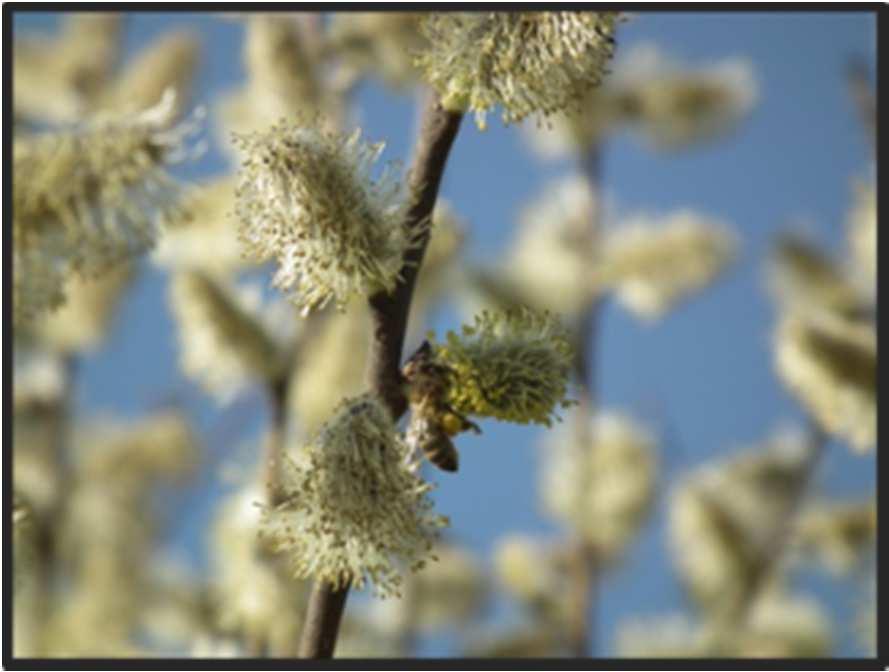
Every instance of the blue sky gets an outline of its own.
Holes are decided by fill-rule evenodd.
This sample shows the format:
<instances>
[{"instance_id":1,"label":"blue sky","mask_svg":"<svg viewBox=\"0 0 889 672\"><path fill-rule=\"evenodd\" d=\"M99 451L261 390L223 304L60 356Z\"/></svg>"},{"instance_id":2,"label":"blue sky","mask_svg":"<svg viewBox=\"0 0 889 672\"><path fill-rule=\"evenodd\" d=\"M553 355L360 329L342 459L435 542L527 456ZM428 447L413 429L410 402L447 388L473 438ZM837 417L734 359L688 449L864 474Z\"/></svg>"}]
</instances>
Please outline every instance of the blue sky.
<instances>
[{"instance_id":1,"label":"blue sky","mask_svg":"<svg viewBox=\"0 0 889 672\"><path fill-rule=\"evenodd\" d=\"M715 285L654 326L644 326L612 304L605 308L598 350L600 397L604 407L624 409L669 432L671 440L660 445L664 493L674 478L703 461L761 439L782 424L801 420L798 408L773 375L770 346L774 314L762 281L762 267L775 232L794 222L828 249L840 249L853 178L871 174L871 154L846 88L844 73L848 58L858 56L875 66L875 21L871 15L847 13L643 14L621 27L618 50L649 41L683 61L696 65L736 55L751 60L759 86L759 103L748 120L722 140L674 154L656 155L630 138L619 136L608 144L603 158L604 190L621 211L694 208L728 222L742 243L737 263ZM248 430L238 437L221 430L220 409L178 373L175 332L166 303L166 278L147 264L103 351L85 360L77 391L77 406L84 412L103 410L132 416L174 397L193 413L201 430L212 431L209 450L236 453L238 442L264 421L259 398L248 398L227 411L229 418L243 419ZM498 535L518 531L554 535L558 530L540 513L536 495L536 429L486 423L484 436L461 438L460 476L438 478L437 507L452 518L452 534L483 555L489 552ZM572 162L541 163L531 152L519 131L492 118L484 134L467 119L456 141L441 191L469 224L469 257L475 259L495 257L510 240L518 210L551 178L572 172ZM662 506L628 553L628 562L608 578L599 595L596 639L607 654L616 623L631 615L654 615L682 609L682 598L668 559ZM216 95L242 81L241 25L210 16L182 13L133 15L126 31L125 52L133 53L170 28L190 28L200 38L203 50L193 102L211 105ZM367 82L355 97L367 138L387 141L386 158L408 160L414 125L413 99ZM845 446L833 442L818 474L819 485L832 495L851 496L874 489L874 459L852 456ZM220 486L217 473L202 476L203 491L187 500L171 542L190 563L202 564L202 534ZM848 591L813 573L804 586L822 596L843 624L851 621ZM208 124L209 152L185 171L190 179L229 171ZM16 29L53 28L56 16L16 15ZM439 331L458 325L459 313L445 306L433 324ZM840 655L861 655L847 631L840 630ZM426 653L447 656L446 641L428 642Z\"/></svg>"}]
</instances>

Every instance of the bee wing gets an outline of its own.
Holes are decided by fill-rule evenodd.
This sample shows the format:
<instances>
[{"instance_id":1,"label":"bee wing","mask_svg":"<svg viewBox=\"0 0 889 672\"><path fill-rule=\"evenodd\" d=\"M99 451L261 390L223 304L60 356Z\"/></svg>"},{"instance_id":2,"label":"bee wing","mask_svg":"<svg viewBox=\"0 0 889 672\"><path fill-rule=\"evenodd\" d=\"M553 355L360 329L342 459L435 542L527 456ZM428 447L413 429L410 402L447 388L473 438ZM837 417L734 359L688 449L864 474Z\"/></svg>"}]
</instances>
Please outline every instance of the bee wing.
<instances>
[{"instance_id":1,"label":"bee wing","mask_svg":"<svg viewBox=\"0 0 889 672\"><path fill-rule=\"evenodd\" d=\"M429 461L444 471L455 472L458 468L458 454L456 448L443 428L432 418L423 413L412 412L405 436L405 440L410 450L411 459L416 459L417 453L422 452Z\"/></svg>"}]
</instances>

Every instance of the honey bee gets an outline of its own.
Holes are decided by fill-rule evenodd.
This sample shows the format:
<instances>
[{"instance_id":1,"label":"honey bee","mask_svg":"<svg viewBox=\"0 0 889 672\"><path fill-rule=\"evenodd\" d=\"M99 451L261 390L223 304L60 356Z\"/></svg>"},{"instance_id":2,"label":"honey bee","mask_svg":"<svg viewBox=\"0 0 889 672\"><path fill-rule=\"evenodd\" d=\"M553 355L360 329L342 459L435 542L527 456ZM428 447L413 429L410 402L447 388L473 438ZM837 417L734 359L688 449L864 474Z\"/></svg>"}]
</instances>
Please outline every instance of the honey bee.
<instances>
[{"instance_id":1,"label":"honey bee","mask_svg":"<svg viewBox=\"0 0 889 672\"><path fill-rule=\"evenodd\" d=\"M453 472L458 471L458 452L450 437L464 431L482 432L479 427L454 410L445 400L451 380L451 368L434 361L431 346L427 340L420 347L408 360L401 370L408 383L407 395L411 414L405 438L412 451L421 450L428 460L444 471Z\"/></svg>"}]
</instances>

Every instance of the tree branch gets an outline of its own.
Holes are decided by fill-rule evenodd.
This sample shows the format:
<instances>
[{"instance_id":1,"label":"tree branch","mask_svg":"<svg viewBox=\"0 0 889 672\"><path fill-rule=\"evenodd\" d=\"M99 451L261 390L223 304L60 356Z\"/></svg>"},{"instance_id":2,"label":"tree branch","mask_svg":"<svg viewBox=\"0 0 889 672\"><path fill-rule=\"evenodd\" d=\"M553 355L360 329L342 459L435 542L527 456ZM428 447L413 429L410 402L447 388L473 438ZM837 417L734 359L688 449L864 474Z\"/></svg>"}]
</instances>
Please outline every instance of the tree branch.
<instances>
[{"instance_id":1,"label":"tree branch","mask_svg":"<svg viewBox=\"0 0 889 672\"><path fill-rule=\"evenodd\" d=\"M302 356L307 343L316 337L320 326L328 317L323 313L313 313L304 320L304 325L287 352L287 363L281 375L266 383L266 393L270 415L270 424L265 457L265 482L268 505L273 507L281 503L283 496L281 480L282 462L284 458L289 412L287 402L290 373Z\"/></svg>"},{"instance_id":2,"label":"tree branch","mask_svg":"<svg viewBox=\"0 0 889 672\"><path fill-rule=\"evenodd\" d=\"M429 238L428 227L449 153L462 119L462 113L447 111L440 104L436 95L430 93L425 100L420 131L415 147L409 179L410 204L406 214L406 225L411 233L422 231L418 245L405 254L400 282L391 294L380 292L370 297L372 332L367 375L370 390L382 400L396 419L404 413L407 405L400 368L401 356L413 289ZM329 658L333 655L340 622L348 593L348 587L337 590L322 582L315 582L311 594L299 649L300 658Z\"/></svg>"},{"instance_id":3,"label":"tree branch","mask_svg":"<svg viewBox=\"0 0 889 672\"><path fill-rule=\"evenodd\" d=\"M595 410L596 392L595 354L600 302L598 297L593 299L579 315L575 338L574 374L579 390L579 404L576 415L577 421L578 445L587 450L592 439L589 427L590 416ZM570 648L576 657L590 657L595 645L590 633L593 625L592 609L597 578L597 558L596 549L578 535L574 541L571 573L575 600L571 626L568 636ZM590 216L583 243L591 253L598 233L601 208L599 188L601 177L601 151L598 144L593 144L582 152L579 158L581 171L593 195L593 211ZM577 282L587 284L588 278L584 272Z\"/></svg>"},{"instance_id":4,"label":"tree branch","mask_svg":"<svg viewBox=\"0 0 889 672\"><path fill-rule=\"evenodd\" d=\"M870 85L866 63L858 59L852 59L847 68L847 76L849 89L861 122L867 133L872 146L876 148L876 133L877 119L876 98Z\"/></svg>"},{"instance_id":5,"label":"tree branch","mask_svg":"<svg viewBox=\"0 0 889 672\"><path fill-rule=\"evenodd\" d=\"M336 642L340 623L348 594L348 587L338 590L323 581L315 581L309 599L306 617L302 632L298 655L302 658L332 658Z\"/></svg>"},{"instance_id":6,"label":"tree branch","mask_svg":"<svg viewBox=\"0 0 889 672\"><path fill-rule=\"evenodd\" d=\"M435 94L429 94L425 101L418 140L414 150L413 164L409 177L411 203L406 215L406 223L410 232L423 231L419 245L405 254L401 280L392 294L380 292L370 298L373 334L370 349L367 377L371 390L380 396L396 419L406 411L406 401L400 369L401 355L410 305L416 279L429 238L428 224L432 214L448 155L462 119L462 114L443 110Z\"/></svg>"},{"instance_id":7,"label":"tree branch","mask_svg":"<svg viewBox=\"0 0 889 672\"><path fill-rule=\"evenodd\" d=\"M56 490L46 515L38 518L35 533L35 553L34 566L38 579L36 583L37 596L34 602L37 622L46 623L52 616L59 600L59 550L60 526L70 503L72 478L70 473L71 467L70 451L74 392L80 361L75 354L67 354L63 360L63 370L62 386L58 397L45 404L40 402L40 413L46 417L45 421L50 437L48 460ZM45 628L38 628L34 641L35 649L23 655L45 656L49 650Z\"/></svg>"},{"instance_id":8,"label":"tree branch","mask_svg":"<svg viewBox=\"0 0 889 672\"><path fill-rule=\"evenodd\" d=\"M268 505L272 507L276 506L282 501L281 476L282 461L284 453L284 445L287 423L287 409L286 402L288 381L286 375L270 383L267 391L271 416L270 429L266 439L267 443L265 459L265 481Z\"/></svg>"}]
</instances>

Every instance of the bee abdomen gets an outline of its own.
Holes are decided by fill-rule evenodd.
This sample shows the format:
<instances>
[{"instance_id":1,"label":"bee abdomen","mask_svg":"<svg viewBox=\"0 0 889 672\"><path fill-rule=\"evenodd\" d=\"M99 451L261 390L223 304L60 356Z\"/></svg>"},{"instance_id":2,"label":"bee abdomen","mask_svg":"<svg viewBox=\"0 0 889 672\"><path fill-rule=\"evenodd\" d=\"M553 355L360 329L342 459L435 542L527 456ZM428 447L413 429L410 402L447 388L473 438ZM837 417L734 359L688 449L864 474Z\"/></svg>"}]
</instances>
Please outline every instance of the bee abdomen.
<instances>
[{"instance_id":1,"label":"bee abdomen","mask_svg":"<svg viewBox=\"0 0 889 672\"><path fill-rule=\"evenodd\" d=\"M423 446L424 453L429 461L444 471L455 472L458 470L459 455L451 440L443 434L434 438Z\"/></svg>"},{"instance_id":2,"label":"bee abdomen","mask_svg":"<svg viewBox=\"0 0 889 672\"><path fill-rule=\"evenodd\" d=\"M458 455L456 447L442 427L422 414L413 413L406 435L406 441L414 453L421 451L429 461L444 471L455 472L458 468Z\"/></svg>"}]
</instances>

